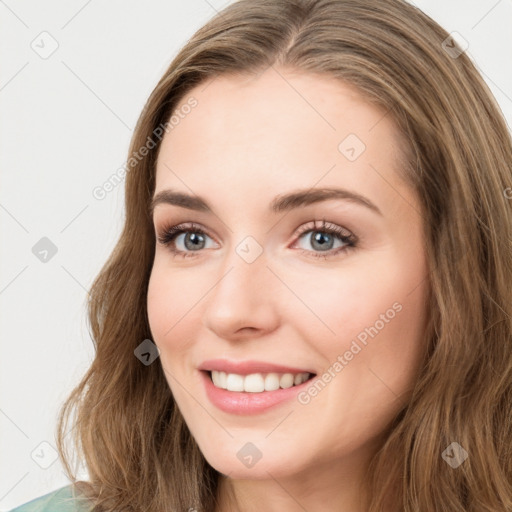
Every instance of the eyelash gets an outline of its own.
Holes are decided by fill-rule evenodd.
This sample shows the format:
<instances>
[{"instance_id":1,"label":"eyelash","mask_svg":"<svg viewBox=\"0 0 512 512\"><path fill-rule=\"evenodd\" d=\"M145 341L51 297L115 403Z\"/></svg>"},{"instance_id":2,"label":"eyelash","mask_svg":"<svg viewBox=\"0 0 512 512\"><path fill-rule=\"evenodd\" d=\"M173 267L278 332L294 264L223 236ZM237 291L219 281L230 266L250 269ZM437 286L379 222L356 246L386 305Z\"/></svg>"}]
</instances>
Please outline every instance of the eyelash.
<instances>
[{"instance_id":1,"label":"eyelash","mask_svg":"<svg viewBox=\"0 0 512 512\"><path fill-rule=\"evenodd\" d=\"M328 223L323 218L321 225L317 226L315 220L313 226L308 224L300 227L296 236L298 240L304 233L313 232L321 232L333 235L346 245L333 249L324 254L314 251L297 248L300 252L314 258L320 258L327 259L336 255L341 252L346 252L356 247L357 241L357 237L351 233L347 235L348 231L334 224ZM183 233L194 233L207 236L211 238L200 226L194 223L182 223L177 225L164 227L157 238L159 243L167 247L175 256L184 258L197 256L200 251L183 251L175 249L174 245L174 241L176 237Z\"/></svg>"}]
</instances>

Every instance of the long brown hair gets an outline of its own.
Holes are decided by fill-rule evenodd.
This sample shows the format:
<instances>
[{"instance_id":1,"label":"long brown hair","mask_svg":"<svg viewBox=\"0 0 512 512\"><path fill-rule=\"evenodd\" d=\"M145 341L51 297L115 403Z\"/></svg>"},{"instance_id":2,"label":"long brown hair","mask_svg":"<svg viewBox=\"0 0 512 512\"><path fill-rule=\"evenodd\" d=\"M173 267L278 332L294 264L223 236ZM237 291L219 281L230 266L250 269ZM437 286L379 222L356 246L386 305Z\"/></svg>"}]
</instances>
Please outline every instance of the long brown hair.
<instances>
[{"instance_id":1,"label":"long brown hair","mask_svg":"<svg viewBox=\"0 0 512 512\"><path fill-rule=\"evenodd\" d=\"M170 65L149 98L138 121L130 146L129 160L153 139L154 147L142 158L131 159L125 182L126 217L123 230L113 252L92 285L88 305L89 322L96 352L92 365L61 408L57 432L59 452L70 480L76 482L65 443L67 434L72 434L74 451L90 473L90 482L80 482L80 487L94 502L98 511L180 511L192 508L214 512L219 473L205 461L174 401L160 364L143 365L133 351L150 336L145 297L155 251L154 229L148 207L155 187L155 167L162 128L173 129L168 122L178 103L200 82L224 74L258 73L272 65L338 78L357 87L368 101L385 108L406 140L401 173L421 197L431 290L425 357L412 396L389 427L385 441L368 468L368 511L378 512L391 502L394 511L512 511L512 159L512 141L498 104L470 59L443 28L418 9L402 0L240 0L228 6L194 34ZM467 451L467 459L457 467L447 463L445 454L454 448ZM77 413L68 431L70 412Z\"/></svg>"}]
</instances>

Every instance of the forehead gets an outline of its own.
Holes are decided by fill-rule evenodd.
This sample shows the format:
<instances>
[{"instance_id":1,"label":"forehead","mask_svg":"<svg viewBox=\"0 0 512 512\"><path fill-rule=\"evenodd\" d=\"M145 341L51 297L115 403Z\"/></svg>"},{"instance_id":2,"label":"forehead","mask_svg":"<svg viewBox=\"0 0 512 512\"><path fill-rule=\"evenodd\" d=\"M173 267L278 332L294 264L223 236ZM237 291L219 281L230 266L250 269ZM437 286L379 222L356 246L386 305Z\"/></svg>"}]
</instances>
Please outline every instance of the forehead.
<instances>
[{"instance_id":1,"label":"forehead","mask_svg":"<svg viewBox=\"0 0 512 512\"><path fill-rule=\"evenodd\" d=\"M391 117L385 109L370 103L352 86L335 78L270 68L259 75L220 76L198 85L187 94L175 108L179 121L164 137L157 162L156 191L169 187L206 196L236 191L261 196L291 188L313 186L320 181L322 186L347 186L374 196L382 189L384 174L391 180L398 164L401 140ZM192 98L198 103L191 109L182 108Z\"/></svg>"}]
</instances>

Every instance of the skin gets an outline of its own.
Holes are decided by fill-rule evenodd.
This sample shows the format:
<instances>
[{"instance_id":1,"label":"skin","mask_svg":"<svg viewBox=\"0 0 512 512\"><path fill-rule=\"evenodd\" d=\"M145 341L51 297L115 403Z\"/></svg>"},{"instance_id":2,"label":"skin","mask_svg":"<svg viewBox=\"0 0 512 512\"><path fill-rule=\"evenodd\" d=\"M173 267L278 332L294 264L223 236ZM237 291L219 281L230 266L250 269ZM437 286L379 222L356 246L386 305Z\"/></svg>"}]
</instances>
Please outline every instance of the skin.
<instances>
[{"instance_id":1,"label":"skin","mask_svg":"<svg viewBox=\"0 0 512 512\"><path fill-rule=\"evenodd\" d=\"M177 108L193 96L199 103L163 139L157 163L155 194L168 188L205 198L215 213L193 211L175 205L159 204L153 212L156 236L168 225L197 222L208 234L199 251L185 245L184 234L175 239L175 247L194 255L181 258L157 241L147 300L151 331L170 388L190 430L207 461L221 474L217 511L362 511L364 470L377 449L393 416L406 404L417 375L424 348L428 273L418 196L398 175L401 139L389 114L364 100L355 88L335 79L290 70L270 68L258 75L218 77L193 89ZM374 325L395 303L402 307L348 362L307 405L293 399L254 417L223 413L208 400L197 368L205 359L260 360L302 368L313 368L319 377L343 355L364 329ZM269 212L268 206L275 196L310 187L340 187L361 194L377 206L383 215L350 200L331 199L280 213ZM344 243L338 240L327 253L318 248L311 235L322 218L353 233L359 239L355 248L333 254ZM337 149L341 141L352 132L367 146L357 159L350 161ZM264 252L249 264L236 251L237 245L249 235L255 239ZM261 451L262 458L250 469L240 462L236 453L249 441ZM310 226L311 231L296 235L300 226ZM332 253L326 260L313 255Z\"/></svg>"}]
</instances>

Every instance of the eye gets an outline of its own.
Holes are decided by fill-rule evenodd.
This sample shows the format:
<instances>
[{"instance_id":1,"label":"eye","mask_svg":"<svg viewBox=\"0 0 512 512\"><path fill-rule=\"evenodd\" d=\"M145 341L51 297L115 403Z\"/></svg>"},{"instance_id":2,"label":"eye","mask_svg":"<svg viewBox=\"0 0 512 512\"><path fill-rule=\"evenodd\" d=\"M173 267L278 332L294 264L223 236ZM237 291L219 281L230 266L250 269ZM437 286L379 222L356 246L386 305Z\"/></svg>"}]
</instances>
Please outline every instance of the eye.
<instances>
[{"instance_id":1,"label":"eye","mask_svg":"<svg viewBox=\"0 0 512 512\"><path fill-rule=\"evenodd\" d=\"M303 239L313 246L313 251L299 247L300 251L308 256L326 258L334 256L339 253L348 251L356 246L357 237L344 228L331 223L327 223L324 219L318 227L315 221L301 227L297 235L299 240ZM157 238L159 243L167 247L177 257L193 257L198 256L202 249L212 248L211 243L208 248L208 239L213 240L200 226L194 223L184 223L163 228ZM337 241L339 246L334 247Z\"/></svg>"},{"instance_id":2,"label":"eye","mask_svg":"<svg viewBox=\"0 0 512 512\"><path fill-rule=\"evenodd\" d=\"M184 223L175 226L171 226L164 228L158 238L159 243L169 248L174 255L182 257L193 257L197 255L193 252L199 252L203 249L208 248L205 244L207 238L211 238L201 227L193 223ZM175 247L182 244L183 248Z\"/></svg>"},{"instance_id":3,"label":"eye","mask_svg":"<svg viewBox=\"0 0 512 512\"><path fill-rule=\"evenodd\" d=\"M326 258L336 255L341 252L345 252L356 247L357 237L347 230L334 224L328 223L323 219L321 225L317 226L315 221L312 226L309 224L304 226L299 229L298 238L306 240L306 245L309 244L313 247L313 251L300 248L302 252L308 256ZM337 247L334 247L337 241L339 242Z\"/></svg>"}]
</instances>

